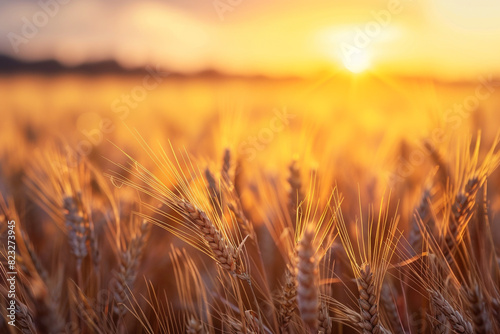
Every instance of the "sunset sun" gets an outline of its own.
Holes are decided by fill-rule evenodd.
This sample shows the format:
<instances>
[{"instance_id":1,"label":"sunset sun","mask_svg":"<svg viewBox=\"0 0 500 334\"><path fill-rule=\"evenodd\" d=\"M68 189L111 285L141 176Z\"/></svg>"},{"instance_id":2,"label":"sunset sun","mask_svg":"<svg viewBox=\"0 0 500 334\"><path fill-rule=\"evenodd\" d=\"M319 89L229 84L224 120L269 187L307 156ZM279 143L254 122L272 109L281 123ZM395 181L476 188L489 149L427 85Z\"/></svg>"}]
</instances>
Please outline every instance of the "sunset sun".
<instances>
[{"instance_id":1,"label":"sunset sun","mask_svg":"<svg viewBox=\"0 0 500 334\"><path fill-rule=\"evenodd\" d=\"M370 68L371 66L371 60L369 56L366 52L361 52L356 54L355 54L348 57L343 57L342 61L345 68L351 72L354 73L360 73L364 72Z\"/></svg>"}]
</instances>

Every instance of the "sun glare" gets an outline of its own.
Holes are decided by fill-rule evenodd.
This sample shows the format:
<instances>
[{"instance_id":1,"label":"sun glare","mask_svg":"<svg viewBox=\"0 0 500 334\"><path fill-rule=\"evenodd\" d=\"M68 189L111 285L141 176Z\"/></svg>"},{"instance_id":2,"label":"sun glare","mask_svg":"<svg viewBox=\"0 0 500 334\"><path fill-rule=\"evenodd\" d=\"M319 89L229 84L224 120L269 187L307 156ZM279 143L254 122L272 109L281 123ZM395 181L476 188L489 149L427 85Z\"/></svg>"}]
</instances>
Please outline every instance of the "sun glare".
<instances>
[{"instance_id":1,"label":"sun glare","mask_svg":"<svg viewBox=\"0 0 500 334\"><path fill-rule=\"evenodd\" d=\"M345 68L351 72L354 73L360 73L365 71L369 69L371 65L371 62L369 57L367 53L365 52L361 52L348 57L344 57L342 61Z\"/></svg>"}]
</instances>

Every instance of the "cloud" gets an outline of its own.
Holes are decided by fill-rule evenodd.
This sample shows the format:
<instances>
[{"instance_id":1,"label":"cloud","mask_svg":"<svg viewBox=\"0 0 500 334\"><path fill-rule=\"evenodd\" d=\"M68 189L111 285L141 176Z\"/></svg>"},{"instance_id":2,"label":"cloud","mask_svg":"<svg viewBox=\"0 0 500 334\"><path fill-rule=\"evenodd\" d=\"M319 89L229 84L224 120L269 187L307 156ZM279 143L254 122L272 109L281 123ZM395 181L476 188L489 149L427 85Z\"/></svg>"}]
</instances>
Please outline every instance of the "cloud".
<instances>
[{"instance_id":1,"label":"cloud","mask_svg":"<svg viewBox=\"0 0 500 334\"><path fill-rule=\"evenodd\" d=\"M69 0L67 4L58 3L54 0L57 6L52 6L53 11L49 13L35 2L24 2L20 4L2 3L0 9L0 19L3 23L0 31L3 37L12 32L24 38L23 31L27 21L35 26L37 33L27 38L28 42L19 45L18 57L34 59L55 58L69 64L104 59L115 58L127 65L140 66L142 62L154 60L186 66L187 60L194 61L194 55L208 43L210 28L181 10L156 2L127 3L120 5L94 0L79 1ZM1 40L0 49L3 53L13 54L13 49L9 40L6 38ZM44 11L49 22L39 27L34 16Z\"/></svg>"}]
</instances>

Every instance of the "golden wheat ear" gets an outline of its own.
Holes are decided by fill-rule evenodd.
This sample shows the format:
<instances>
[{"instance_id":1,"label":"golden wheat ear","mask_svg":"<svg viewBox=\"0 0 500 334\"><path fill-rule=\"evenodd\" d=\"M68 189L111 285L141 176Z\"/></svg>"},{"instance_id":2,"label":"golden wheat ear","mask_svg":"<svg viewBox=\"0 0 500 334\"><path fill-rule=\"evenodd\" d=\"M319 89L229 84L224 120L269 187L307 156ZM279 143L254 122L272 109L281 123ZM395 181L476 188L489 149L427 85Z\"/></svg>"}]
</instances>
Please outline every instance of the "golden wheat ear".
<instances>
[{"instance_id":1,"label":"golden wheat ear","mask_svg":"<svg viewBox=\"0 0 500 334\"><path fill-rule=\"evenodd\" d=\"M78 285L84 284L84 278L87 274L86 260L90 259L93 263L94 275L97 276L97 271L100 260L97 239L92 221L94 192L92 186L97 177L97 173L88 161L82 158L75 161L71 160L59 147L54 145L45 147L34 155L33 161L27 170L25 182L30 191L30 196L50 217L52 221L66 236L70 252L74 256Z\"/></svg>"},{"instance_id":2,"label":"golden wheat ear","mask_svg":"<svg viewBox=\"0 0 500 334\"><path fill-rule=\"evenodd\" d=\"M389 205L386 208L386 212L382 211L384 206L382 201L380 208L379 216L377 221L372 220L368 221L368 232L366 236L364 233L362 220L358 231L360 232L356 237L359 253L355 253L348 230L340 210L337 214L337 225L339 229L339 234L350 261L353 272L357 283L358 293L359 314L361 319L358 323L359 328L366 334L377 334L387 332L387 326L383 326L381 322L379 306L381 290L384 278L390 265L391 258L396 249L400 236L397 232L397 226L398 218L394 217L389 221L388 216Z\"/></svg>"},{"instance_id":3,"label":"golden wheat ear","mask_svg":"<svg viewBox=\"0 0 500 334\"><path fill-rule=\"evenodd\" d=\"M475 334L483 334L492 333L493 331L492 319L490 317L490 313L487 307L486 301L480 287L477 285L465 292L469 306L469 314L470 314Z\"/></svg>"},{"instance_id":4,"label":"golden wheat ear","mask_svg":"<svg viewBox=\"0 0 500 334\"><path fill-rule=\"evenodd\" d=\"M190 317L186 322L186 334L203 334L207 333L204 326L202 322L198 320L194 317Z\"/></svg>"},{"instance_id":5,"label":"golden wheat ear","mask_svg":"<svg viewBox=\"0 0 500 334\"><path fill-rule=\"evenodd\" d=\"M16 301L16 326L18 326L22 334L35 334L37 333L35 325L33 322L33 317L30 311L26 305L19 301Z\"/></svg>"},{"instance_id":6,"label":"golden wheat ear","mask_svg":"<svg viewBox=\"0 0 500 334\"><path fill-rule=\"evenodd\" d=\"M318 329L318 334L332 334L333 332L333 320L331 316L330 315L329 310L327 306L324 302L321 302L319 309L318 316L318 320L319 324Z\"/></svg>"},{"instance_id":7,"label":"golden wheat ear","mask_svg":"<svg viewBox=\"0 0 500 334\"><path fill-rule=\"evenodd\" d=\"M359 300L360 312L362 319L362 321L360 325L366 333L371 333L375 334L380 333L379 317L378 298L374 281L374 277L369 264L364 262L360 269L360 274L357 280L359 295Z\"/></svg>"},{"instance_id":8,"label":"golden wheat ear","mask_svg":"<svg viewBox=\"0 0 500 334\"><path fill-rule=\"evenodd\" d=\"M449 264L451 264L455 261L453 257L461 241L474 212L475 201L478 190L483 182L476 176L470 178L465 186L464 190L459 192L455 197L451 210L447 231L442 242L442 250L445 257Z\"/></svg>"},{"instance_id":9,"label":"golden wheat ear","mask_svg":"<svg viewBox=\"0 0 500 334\"><path fill-rule=\"evenodd\" d=\"M213 253L214 257L220 266L229 272L240 277L244 274L243 262L240 256L240 248L235 248L231 243L227 241L218 229L214 225L204 212L198 209L188 202L182 201L176 203L182 213L197 227L205 240L208 244Z\"/></svg>"},{"instance_id":10,"label":"golden wheat ear","mask_svg":"<svg viewBox=\"0 0 500 334\"><path fill-rule=\"evenodd\" d=\"M84 209L80 193L78 193L73 196L65 196L63 200L63 204L65 223L68 232L68 241L72 252L77 260L77 270L81 272L82 261L88 255L87 242L90 233L88 216Z\"/></svg>"},{"instance_id":11,"label":"golden wheat ear","mask_svg":"<svg viewBox=\"0 0 500 334\"><path fill-rule=\"evenodd\" d=\"M430 298L432 307L435 309L435 313L441 313L445 316L439 315L438 314L437 319L441 319L445 318L450 325L452 329L457 333L470 334L474 334L473 328L470 322L457 310L446 300L442 294L436 291L430 291Z\"/></svg>"},{"instance_id":12,"label":"golden wheat ear","mask_svg":"<svg viewBox=\"0 0 500 334\"><path fill-rule=\"evenodd\" d=\"M295 268L289 269L288 267L285 271L285 282L282 286L280 296L278 296L278 308L280 324L280 332L284 334L289 333L289 326L294 313L297 307L297 284L295 272Z\"/></svg>"},{"instance_id":13,"label":"golden wheat ear","mask_svg":"<svg viewBox=\"0 0 500 334\"><path fill-rule=\"evenodd\" d=\"M310 226L303 234L299 244L297 262L297 301L298 307L302 320L313 333L318 330L318 313L319 307L318 294L319 290L318 283L318 266L315 251L313 244L314 234L314 229Z\"/></svg>"},{"instance_id":14,"label":"golden wheat ear","mask_svg":"<svg viewBox=\"0 0 500 334\"><path fill-rule=\"evenodd\" d=\"M137 225L136 230L131 238L125 248L120 250L119 255L119 263L118 270L114 272L115 284L113 287L113 294L115 302L113 309L114 314L120 318L123 318L127 311L125 305L128 301L139 271L140 261L144 251L145 246L149 237L151 225L146 220L133 217L131 219L138 222Z\"/></svg>"},{"instance_id":15,"label":"golden wheat ear","mask_svg":"<svg viewBox=\"0 0 500 334\"><path fill-rule=\"evenodd\" d=\"M430 311L429 315L428 313L427 316L429 324L430 322L431 329L433 334L450 334L451 331L448 322L446 315L439 309L431 304Z\"/></svg>"}]
</instances>

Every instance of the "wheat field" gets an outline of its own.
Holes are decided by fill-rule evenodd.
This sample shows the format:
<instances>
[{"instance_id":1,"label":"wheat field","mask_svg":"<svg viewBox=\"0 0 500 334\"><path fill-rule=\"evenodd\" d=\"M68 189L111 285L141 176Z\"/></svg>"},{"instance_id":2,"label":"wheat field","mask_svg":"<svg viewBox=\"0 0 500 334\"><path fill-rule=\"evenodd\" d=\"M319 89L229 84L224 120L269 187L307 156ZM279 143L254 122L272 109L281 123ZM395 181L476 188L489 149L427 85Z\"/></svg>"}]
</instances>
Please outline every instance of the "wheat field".
<instances>
[{"instance_id":1,"label":"wheat field","mask_svg":"<svg viewBox=\"0 0 500 334\"><path fill-rule=\"evenodd\" d=\"M142 84L142 76L10 75L0 76L0 167L1 310L0 329L2 333L361 333L500 333L500 200L498 95L495 82L448 83L431 79L334 76L328 73L315 79L163 78L157 87L127 102L123 97ZM12 270L15 272L15 308L9 312L10 299ZM15 270L9 267L12 261L8 240L15 239ZM8 325L14 313L16 326Z\"/></svg>"}]
</instances>

